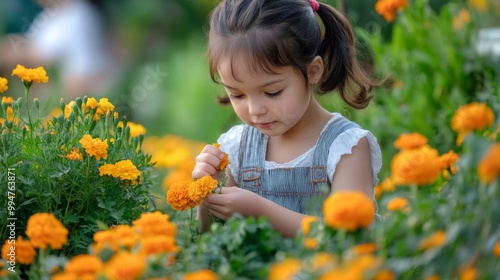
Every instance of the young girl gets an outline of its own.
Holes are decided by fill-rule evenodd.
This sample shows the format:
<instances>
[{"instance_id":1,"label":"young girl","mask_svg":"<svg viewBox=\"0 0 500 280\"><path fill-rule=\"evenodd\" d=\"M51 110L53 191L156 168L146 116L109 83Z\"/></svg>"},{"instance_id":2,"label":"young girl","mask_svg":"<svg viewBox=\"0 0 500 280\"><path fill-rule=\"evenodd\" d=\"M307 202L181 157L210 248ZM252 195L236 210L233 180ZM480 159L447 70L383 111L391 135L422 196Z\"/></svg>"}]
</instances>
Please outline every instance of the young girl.
<instances>
[{"instance_id":1,"label":"young girl","mask_svg":"<svg viewBox=\"0 0 500 280\"><path fill-rule=\"evenodd\" d=\"M235 126L217 139L222 151L210 145L206 146L196 158L197 163L192 173L194 179L207 175L219 178L220 173L217 169L223 156L222 150L229 155L228 180L221 194L209 194L198 210L198 217L201 221L201 231L206 230L209 225L208 212L226 221L234 212L246 216L267 216L274 228L287 237L293 237L299 228L312 197L326 195L322 190L325 184L333 191L361 191L373 198L373 188L378 182L377 175L381 167L381 152L375 136L337 113L331 113L324 109L315 98L314 93L321 94L335 90L349 106L359 109L366 107L373 96L368 95L375 84L361 69L356 60L354 37L348 20L331 6L311 0L225 0L216 7L211 16L208 50L212 79L224 85L227 95L220 98L222 104L231 104L237 115L245 124Z\"/></svg>"}]
</instances>

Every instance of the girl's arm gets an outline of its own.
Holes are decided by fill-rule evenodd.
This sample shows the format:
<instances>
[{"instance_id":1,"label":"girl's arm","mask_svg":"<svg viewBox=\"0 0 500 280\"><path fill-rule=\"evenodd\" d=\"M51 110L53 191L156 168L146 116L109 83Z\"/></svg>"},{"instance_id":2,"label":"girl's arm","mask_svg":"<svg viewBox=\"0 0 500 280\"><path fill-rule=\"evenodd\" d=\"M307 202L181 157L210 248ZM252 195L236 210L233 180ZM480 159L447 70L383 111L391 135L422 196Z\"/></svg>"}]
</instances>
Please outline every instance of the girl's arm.
<instances>
[{"instance_id":1,"label":"girl's arm","mask_svg":"<svg viewBox=\"0 0 500 280\"><path fill-rule=\"evenodd\" d=\"M332 191L361 191L370 197L374 196L371 161L370 152L370 148L367 139L363 137L360 140L357 145L352 148L352 153L343 155L336 167L334 176L332 180Z\"/></svg>"}]
</instances>

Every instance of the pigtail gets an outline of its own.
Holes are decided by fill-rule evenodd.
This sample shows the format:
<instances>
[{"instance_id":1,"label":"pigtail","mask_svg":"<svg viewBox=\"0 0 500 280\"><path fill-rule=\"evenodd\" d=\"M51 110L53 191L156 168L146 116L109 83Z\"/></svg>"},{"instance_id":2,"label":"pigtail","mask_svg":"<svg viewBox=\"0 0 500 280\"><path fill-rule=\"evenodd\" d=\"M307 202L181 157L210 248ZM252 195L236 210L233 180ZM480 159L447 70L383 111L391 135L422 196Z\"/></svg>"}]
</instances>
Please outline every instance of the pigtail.
<instances>
[{"instance_id":1,"label":"pigtail","mask_svg":"<svg viewBox=\"0 0 500 280\"><path fill-rule=\"evenodd\" d=\"M380 85L377 82L373 81L371 77L361 69L356 57L355 38L350 23L346 17L330 6L320 2L320 7L317 11L318 16L320 17L324 26L324 32L319 52L319 54L323 59L325 68L323 76L318 86L318 93L320 94L336 90L342 99L350 106L357 109L365 108L373 97L370 93L374 86Z\"/></svg>"}]
</instances>

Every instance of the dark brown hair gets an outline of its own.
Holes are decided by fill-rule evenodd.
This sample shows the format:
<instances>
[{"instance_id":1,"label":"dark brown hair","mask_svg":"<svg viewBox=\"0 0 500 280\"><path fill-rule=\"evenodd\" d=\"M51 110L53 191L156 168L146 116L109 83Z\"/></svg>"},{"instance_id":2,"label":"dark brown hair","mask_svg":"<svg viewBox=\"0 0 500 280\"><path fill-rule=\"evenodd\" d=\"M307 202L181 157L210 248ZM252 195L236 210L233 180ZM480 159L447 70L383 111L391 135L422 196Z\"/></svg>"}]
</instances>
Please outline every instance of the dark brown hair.
<instances>
[{"instance_id":1,"label":"dark brown hair","mask_svg":"<svg viewBox=\"0 0 500 280\"><path fill-rule=\"evenodd\" d=\"M238 55L245 55L253 65L252 71L263 70L271 74L273 68L291 66L302 74L308 85L307 67L315 56L321 56L325 67L323 75L316 90L319 95L336 90L342 99L353 108L361 109L367 106L372 97L369 93L376 84L360 67L356 57L355 40L351 26L346 17L329 5L322 3L316 13L321 20L323 31L314 13L308 0L224 0L211 13L208 50L210 73L213 81L218 83L217 68L223 58L230 57L231 63L235 63L234 58ZM223 105L228 103L227 98L218 98Z\"/></svg>"}]
</instances>

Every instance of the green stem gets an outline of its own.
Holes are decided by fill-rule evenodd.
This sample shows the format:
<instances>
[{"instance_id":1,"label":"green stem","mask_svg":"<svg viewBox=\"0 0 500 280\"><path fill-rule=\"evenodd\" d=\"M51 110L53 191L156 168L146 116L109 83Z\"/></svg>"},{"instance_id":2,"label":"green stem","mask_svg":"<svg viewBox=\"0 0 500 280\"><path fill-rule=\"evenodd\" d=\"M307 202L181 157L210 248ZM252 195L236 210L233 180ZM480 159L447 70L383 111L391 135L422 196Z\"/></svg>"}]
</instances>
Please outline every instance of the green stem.
<instances>
[{"instance_id":1,"label":"green stem","mask_svg":"<svg viewBox=\"0 0 500 280\"><path fill-rule=\"evenodd\" d=\"M32 135L33 131L33 126L30 112L28 104L29 103L28 99L29 93L29 89L31 85L31 83L24 83L25 87L25 106L27 111L28 119L28 123L30 130L30 135Z\"/></svg>"}]
</instances>

